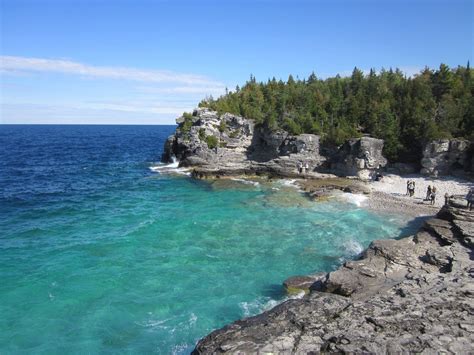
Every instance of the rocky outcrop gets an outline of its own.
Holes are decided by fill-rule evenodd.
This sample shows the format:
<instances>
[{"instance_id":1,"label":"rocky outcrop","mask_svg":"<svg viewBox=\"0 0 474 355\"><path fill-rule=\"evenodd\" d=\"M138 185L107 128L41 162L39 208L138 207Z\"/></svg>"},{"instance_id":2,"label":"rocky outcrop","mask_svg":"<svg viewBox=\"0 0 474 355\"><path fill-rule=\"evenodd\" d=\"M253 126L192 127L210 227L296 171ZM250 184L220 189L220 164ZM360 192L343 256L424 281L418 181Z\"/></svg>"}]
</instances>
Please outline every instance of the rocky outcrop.
<instances>
[{"instance_id":1,"label":"rocky outcrop","mask_svg":"<svg viewBox=\"0 0 474 355\"><path fill-rule=\"evenodd\" d=\"M428 175L445 175L452 174L455 170L463 171L467 171L474 168L473 162L471 160L473 159L471 147L471 143L467 140L457 139L448 140L448 139L434 140L426 145L423 151L423 157L421 161L422 168L420 173Z\"/></svg>"},{"instance_id":2,"label":"rocky outcrop","mask_svg":"<svg viewBox=\"0 0 474 355\"><path fill-rule=\"evenodd\" d=\"M165 149L162 159L169 162L174 157L179 160L181 166L199 166L204 169L215 170L225 169L239 171L244 171L249 169L247 153L252 142L254 131L254 126L253 122L234 115L224 114L221 118L214 112L205 109L195 110L193 116L181 117L177 119L178 127L174 135L170 136L165 144Z\"/></svg>"},{"instance_id":3,"label":"rocky outcrop","mask_svg":"<svg viewBox=\"0 0 474 355\"><path fill-rule=\"evenodd\" d=\"M311 134L291 135L287 132L282 130L273 130L263 127L256 127L253 121L245 118L227 113L222 115L204 108L194 110L193 115L187 115L177 119L178 127L175 134L169 137L166 143L163 158L165 162L171 161L174 156L180 161L180 166L191 166L195 168L195 174L199 176L212 175L230 175L250 173L268 173L280 176L298 176L302 173L306 176L316 176L328 159L320 154L320 143L319 136ZM382 156L383 140L364 137L351 140L343 146L335 156L334 161L331 165L335 172L345 175L350 175L367 178L378 168L385 166L387 160Z\"/></svg>"},{"instance_id":4,"label":"rocky outcrop","mask_svg":"<svg viewBox=\"0 0 474 355\"><path fill-rule=\"evenodd\" d=\"M431 353L447 352L452 353L474 353L474 265L473 261L474 213L461 208L445 205L436 218L428 220L416 235L398 240L384 240L374 241L359 260L346 262L341 268L318 279L310 294L300 299L289 300L269 311L257 316L238 321L208 335L197 344L193 354L242 353L286 353L290 354L330 352L406 353L410 352ZM306 287L309 280L299 277L288 284L301 284Z\"/></svg>"},{"instance_id":5,"label":"rocky outcrop","mask_svg":"<svg viewBox=\"0 0 474 355\"><path fill-rule=\"evenodd\" d=\"M326 278L326 273L318 273L313 275L303 275L293 276L287 279L283 282L283 286L288 294L297 294L301 292L308 293L312 290L316 290L317 288L321 288Z\"/></svg>"},{"instance_id":6,"label":"rocky outcrop","mask_svg":"<svg viewBox=\"0 0 474 355\"><path fill-rule=\"evenodd\" d=\"M356 176L364 180L371 178L374 172L386 166L387 162L386 158L383 157L382 153L384 142L383 140L369 137L351 139L344 143L332 160L331 165L331 171L340 175L347 176Z\"/></svg>"}]
</instances>

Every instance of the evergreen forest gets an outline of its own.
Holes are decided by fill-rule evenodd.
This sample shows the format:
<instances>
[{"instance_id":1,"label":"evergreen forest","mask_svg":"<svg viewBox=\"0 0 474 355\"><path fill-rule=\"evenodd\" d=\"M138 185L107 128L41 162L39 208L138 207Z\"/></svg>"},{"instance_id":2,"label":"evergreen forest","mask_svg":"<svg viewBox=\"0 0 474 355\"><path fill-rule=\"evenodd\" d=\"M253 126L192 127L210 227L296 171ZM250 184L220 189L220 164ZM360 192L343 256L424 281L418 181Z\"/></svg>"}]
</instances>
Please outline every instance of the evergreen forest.
<instances>
[{"instance_id":1,"label":"evergreen forest","mask_svg":"<svg viewBox=\"0 0 474 355\"><path fill-rule=\"evenodd\" d=\"M474 140L474 92L473 71L468 65L451 68L442 63L437 70L426 68L412 77L406 76L400 69L364 72L356 67L349 77L336 76L320 80L313 72L307 79L294 78L291 74L286 81L272 79L265 82L258 82L252 74L243 87L237 87L216 99L208 97L200 102L199 107L207 107L220 113L229 112L253 119L257 124L273 129L284 129L293 134L310 133L320 135L324 145L339 145L349 138L367 135L385 140L384 155L392 161L416 162L420 160L423 145L429 141L442 138L463 138Z\"/></svg>"}]
</instances>

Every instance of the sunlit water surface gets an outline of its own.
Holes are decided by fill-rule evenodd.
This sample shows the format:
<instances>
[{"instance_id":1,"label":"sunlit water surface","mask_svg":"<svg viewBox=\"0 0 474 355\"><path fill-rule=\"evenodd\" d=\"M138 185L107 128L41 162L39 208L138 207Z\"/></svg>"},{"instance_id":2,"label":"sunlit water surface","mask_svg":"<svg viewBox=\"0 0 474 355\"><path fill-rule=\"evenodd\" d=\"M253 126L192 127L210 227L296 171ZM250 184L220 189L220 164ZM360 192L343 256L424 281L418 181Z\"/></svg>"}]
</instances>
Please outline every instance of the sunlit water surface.
<instances>
[{"instance_id":1,"label":"sunlit water surface","mask_svg":"<svg viewBox=\"0 0 474 355\"><path fill-rule=\"evenodd\" d=\"M197 340L212 330L240 318L256 314L286 299L280 283L290 275L334 270L346 259L356 256L374 239L398 237L405 221L399 218L376 215L349 203L335 202L310 202L285 180L270 183L224 180L213 182L194 181L185 175L160 174L150 168L157 167L165 138L174 130L174 126L0 126L0 353L31 352L49 354L80 353L186 353L191 351Z\"/></svg>"}]
</instances>

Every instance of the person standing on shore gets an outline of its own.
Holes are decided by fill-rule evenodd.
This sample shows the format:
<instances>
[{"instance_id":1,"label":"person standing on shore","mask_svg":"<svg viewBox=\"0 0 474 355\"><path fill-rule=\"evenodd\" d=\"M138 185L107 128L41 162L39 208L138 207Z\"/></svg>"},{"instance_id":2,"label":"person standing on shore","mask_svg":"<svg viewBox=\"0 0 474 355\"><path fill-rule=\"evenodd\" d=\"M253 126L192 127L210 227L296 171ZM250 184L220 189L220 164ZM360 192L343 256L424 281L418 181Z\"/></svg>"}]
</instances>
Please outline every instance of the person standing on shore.
<instances>
[{"instance_id":1,"label":"person standing on shore","mask_svg":"<svg viewBox=\"0 0 474 355\"><path fill-rule=\"evenodd\" d=\"M407 187L408 193L410 197L414 196L415 192L415 181L409 181L407 185Z\"/></svg>"},{"instance_id":2,"label":"person standing on shore","mask_svg":"<svg viewBox=\"0 0 474 355\"><path fill-rule=\"evenodd\" d=\"M434 205L435 204L436 194L436 187L433 186L430 197L431 201L431 205Z\"/></svg>"},{"instance_id":3,"label":"person standing on shore","mask_svg":"<svg viewBox=\"0 0 474 355\"><path fill-rule=\"evenodd\" d=\"M431 185L428 185L426 196L425 200L427 201L430 200L432 190Z\"/></svg>"},{"instance_id":4,"label":"person standing on shore","mask_svg":"<svg viewBox=\"0 0 474 355\"><path fill-rule=\"evenodd\" d=\"M410 180L408 180L407 183L407 188L406 195L408 196L410 193L410 186L409 188L410 184Z\"/></svg>"},{"instance_id":5,"label":"person standing on shore","mask_svg":"<svg viewBox=\"0 0 474 355\"><path fill-rule=\"evenodd\" d=\"M448 193L446 192L444 196L445 200L445 206L448 206L449 204L450 197Z\"/></svg>"},{"instance_id":6,"label":"person standing on shore","mask_svg":"<svg viewBox=\"0 0 474 355\"><path fill-rule=\"evenodd\" d=\"M302 162L299 162L298 165L298 172L300 175L303 171L303 166Z\"/></svg>"},{"instance_id":7,"label":"person standing on shore","mask_svg":"<svg viewBox=\"0 0 474 355\"><path fill-rule=\"evenodd\" d=\"M470 212L472 210L474 203L474 187L472 187L469 191L467 195L466 194L467 206Z\"/></svg>"}]
</instances>

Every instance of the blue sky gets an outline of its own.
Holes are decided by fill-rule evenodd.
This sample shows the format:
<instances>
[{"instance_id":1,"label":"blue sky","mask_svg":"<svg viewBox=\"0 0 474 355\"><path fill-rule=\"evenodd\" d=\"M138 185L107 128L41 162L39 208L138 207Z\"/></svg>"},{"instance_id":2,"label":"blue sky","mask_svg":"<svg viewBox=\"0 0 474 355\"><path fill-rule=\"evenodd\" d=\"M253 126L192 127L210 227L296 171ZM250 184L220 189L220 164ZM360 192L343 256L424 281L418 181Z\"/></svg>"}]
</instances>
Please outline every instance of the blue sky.
<instances>
[{"instance_id":1,"label":"blue sky","mask_svg":"<svg viewBox=\"0 0 474 355\"><path fill-rule=\"evenodd\" d=\"M290 73L304 78L313 71L321 77L350 73L355 65L361 69L399 67L411 76L425 66L436 68L442 62L451 66L464 65L473 59L473 1L448 0L352 1L289 1L205 1L97 0L1 0L0 123L87 123L170 124L181 112L191 110L205 95L219 96L227 88L243 84L252 73L260 81L273 77L286 79Z\"/></svg>"}]
</instances>

